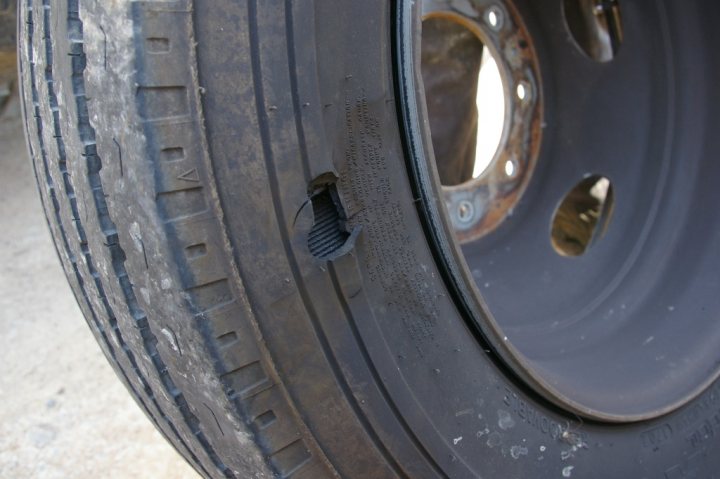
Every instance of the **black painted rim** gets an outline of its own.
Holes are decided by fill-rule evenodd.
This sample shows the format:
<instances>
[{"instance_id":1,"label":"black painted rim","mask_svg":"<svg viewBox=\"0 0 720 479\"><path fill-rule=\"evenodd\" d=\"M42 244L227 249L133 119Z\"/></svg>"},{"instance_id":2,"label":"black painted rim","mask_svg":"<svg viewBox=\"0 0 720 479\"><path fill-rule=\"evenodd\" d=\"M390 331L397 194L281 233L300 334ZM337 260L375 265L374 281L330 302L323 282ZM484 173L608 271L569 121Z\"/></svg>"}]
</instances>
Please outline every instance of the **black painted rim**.
<instances>
[{"instance_id":1,"label":"black painted rim","mask_svg":"<svg viewBox=\"0 0 720 479\"><path fill-rule=\"evenodd\" d=\"M720 338L713 320L720 307L713 287L720 286L716 214L700 208L715 192L708 178L719 177L709 158L720 149L705 128L711 109L712 45L703 45L697 26L702 13L698 4L679 7L671 3L622 4L626 38L616 59L606 63L593 62L571 40L563 21L562 1L551 6L516 0L513 4L527 22L542 63L543 91L548 103L538 170L516 212L493 235L463 247L453 240L453 231L442 204L417 65L421 15L409 2L397 1L396 46L397 89L409 172L427 234L456 303L482 347L490 349L505 372L557 406L590 419L608 422L635 422L667 414L697 397L720 376ZM549 242L549 222L561 198L575 184L592 173L609 177L617 194L617 211L606 237L579 259L558 256ZM589 118L604 126L600 130L587 127ZM701 245L691 239L703 237ZM579 115L583 108L591 114Z\"/></svg>"}]
</instances>

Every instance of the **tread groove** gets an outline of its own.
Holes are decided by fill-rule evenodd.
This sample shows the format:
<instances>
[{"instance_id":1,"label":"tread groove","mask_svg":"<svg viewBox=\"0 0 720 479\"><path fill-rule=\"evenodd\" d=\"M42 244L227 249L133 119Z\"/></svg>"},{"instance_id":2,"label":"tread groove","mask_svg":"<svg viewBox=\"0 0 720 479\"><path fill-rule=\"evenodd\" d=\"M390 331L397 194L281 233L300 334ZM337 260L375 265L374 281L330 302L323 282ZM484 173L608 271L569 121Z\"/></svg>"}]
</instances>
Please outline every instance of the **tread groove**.
<instances>
[{"instance_id":1,"label":"tread groove","mask_svg":"<svg viewBox=\"0 0 720 479\"><path fill-rule=\"evenodd\" d=\"M305 134L301 119L301 108L298 91L297 80L297 67L293 42L294 34L293 4L292 0L285 0L285 6L287 37L287 48L291 73L294 114L296 121L296 133L299 143L306 181L311 182L309 156L305 139ZM436 473L442 478L447 476L402 419L402 416L395 406L386 390L378 373L372 365L369 354L365 348L347 304L342 300L343 313L347 318L357 342L373 377L385 400L399 419L408 436L412 439L416 448ZM358 404L343 376L338 375L339 381L351 407L369 435L380 453L395 473L401 477L409 477L379 437ZM316 223L329 223L331 218L337 216L337 208L333 203L323 202L318 209ZM331 262L329 269L331 280L339 298L344 298L340 289L335 269ZM333 362L337 361L329 345L326 338L323 344L325 354ZM314 324L315 330L320 330L319 337L324 337L321 326ZM329 254L328 250L319 252L318 256Z\"/></svg>"},{"instance_id":2,"label":"tread groove","mask_svg":"<svg viewBox=\"0 0 720 479\"><path fill-rule=\"evenodd\" d=\"M314 331L323 349L324 354L343 393L359 421L363 424L373 440L373 443L395 474L402 478L407 476L377 436L358 404L348 384L334 355L310 300L309 294L301 280L302 276L293 253L287 231L281 226L280 231L284 247L298 290ZM249 0L251 57L257 109L263 151L270 180L270 188L279 226L283 224L283 211L279 190L278 179L270 143L270 132L267 115L263 108L265 102L262 82L258 34L257 29L257 0ZM301 156L307 182L310 183L308 155L301 122L296 121L297 134L301 148ZM293 28L292 1L286 0L284 6L286 27L288 42L292 41L294 33ZM294 64L294 54L293 45L287 45L289 63ZM294 102L294 115L297 119L300 114L299 101ZM297 76L294 69L290 74L291 78ZM295 93L297 97L297 85L294 86Z\"/></svg>"},{"instance_id":3,"label":"tread groove","mask_svg":"<svg viewBox=\"0 0 720 479\"><path fill-rule=\"evenodd\" d=\"M230 477L228 469L219 459L207 440L199 429L199 421L192 413L170 376L166 366L156 350L157 339L147 325L145 314L140 308L125 267L126 256L120 245L115 226L110 217L100 174L103 163L96 150L95 132L89 121L89 112L77 84L84 84L85 56L83 42L72 42L72 47L77 56L73 58L73 75L79 80L72 83L77 103L80 137L85 149L83 156L94 168L87 168L91 184L95 184L94 204L102 232L106 237L113 258L112 267L121 289L130 314L135 320L141 331L144 349L151 359L166 391L174 401L188 427L215 465L225 476ZM78 14L73 14L78 10L69 8L69 22L72 26L67 29L74 32L78 39L83 39L82 22ZM206 475L207 472L190 448L186 445L173 424L168 421L179 442L189 451L190 457ZM157 410L162 411L155 399ZM78 0L70 0L71 4ZM128 347L128 353L132 355Z\"/></svg>"},{"instance_id":4,"label":"tread groove","mask_svg":"<svg viewBox=\"0 0 720 479\"><path fill-rule=\"evenodd\" d=\"M278 225L283 225L284 214L279 191L278 177L274 161L270 137L269 121L265 107L265 96L261 69L260 46L257 28L258 21L257 6L257 0L249 0L248 5L252 71L256 106L262 149L270 182L270 190L275 208L276 219ZM368 421L361 413L359 406L354 400L354 396L341 371L336 359L332 353L327 339L319 323L319 319L310 299L307 291L302 281L302 276L293 253L287 230L280 226L279 230L289 265L304 306L316 335L320 342L331 369L349 404L361 421ZM402 477L405 476L402 471L385 449L383 444L376 442L376 446L386 459L396 474ZM286 27L292 32L291 27L286 24L292 21L291 11L286 10L289 4L285 4L285 15ZM306 463L300 464L299 469L294 469L292 473L296 472ZM309 184L310 178L306 178Z\"/></svg>"},{"instance_id":5,"label":"tread groove","mask_svg":"<svg viewBox=\"0 0 720 479\"><path fill-rule=\"evenodd\" d=\"M280 471L280 477L285 478L289 478L296 472L311 461L312 457L310 453L305 446L304 442L299 439L276 451L270 456L272 461Z\"/></svg>"},{"instance_id":6,"label":"tread groove","mask_svg":"<svg viewBox=\"0 0 720 479\"><path fill-rule=\"evenodd\" d=\"M52 218L58 229L57 241L62 245L55 243L57 247L61 246L71 266L74 279L77 285L78 302L85 307L89 314L89 325L97 332L101 345L111 360L115 365L124 382L133 393L137 399L141 408L145 410L150 418L149 409L145 401L137 392L126 371L118 361L116 351L108 337L106 328L102 325L89 297L84 280L78 266L77 260L70 246L68 236L63 223L56 189L50 172L48 156L43 137L44 124L40 110L39 95L36 80L35 61L33 51L34 28L33 17L33 0L27 0L25 10L27 17L25 24L27 29L27 38L28 72L33 109L33 117L35 121L38 134L36 135L39 145L39 156L42 164L46 188L40 187L40 175L36 174L39 188L41 192L45 189L52 204L52 209L47 208L47 203L42 199L48 213L52 211L52 215L48 214L48 222ZM31 154L35 157L35 149L31 147ZM33 166L37 174L36 161L33 161ZM153 421L157 426L157 422L153 417Z\"/></svg>"},{"instance_id":7,"label":"tread groove","mask_svg":"<svg viewBox=\"0 0 720 479\"><path fill-rule=\"evenodd\" d=\"M95 149L94 131L90 123L84 91L84 79L85 57L82 41L82 22L80 18L77 0L68 0L68 41L74 54L69 56L72 63L72 86L78 112L79 132L84 149L83 156L86 162L89 183L93 186L93 202L101 228L113 258L112 265L132 317L136 319L137 327L144 319L144 313L139 309L124 267L125 256L118 242L114 225L109 215L99 174L102 164ZM45 78L48 85L49 101L53 114L53 131L59 154L58 167L63 177L64 187L85 261L107 315L110 328L128 360L144 391L161 417L166 421L176 440L188 453L189 457L202 472L207 475L206 470L181 437L170 419L162 410L147 381L142 374L131 349L122 336L116 317L107 299L101 278L95 268L79 213L76 197L67 167L67 157L60 127L60 120L52 68L53 47L49 33L51 7L50 0L43 0L43 16L45 35L45 52L47 59ZM197 418L193 416L180 393L173 394L176 389L161 359L154 349L157 340L148 329L141 329L145 348L158 373L188 426L217 468L229 477L227 468L219 461L197 426ZM77 281L94 320L98 322L97 314L90 303L77 263L73 263ZM114 352L110 352L109 356L125 378L133 393L147 411L147 406L130 382ZM33 84L33 101L36 105L35 116L38 122L39 140L42 145L42 118L39 110L37 89ZM58 200L53 197L58 223L65 247L70 250L67 235L64 231ZM42 148L47 180L53 181L49 171L49 162L46 148ZM114 351L104 331L99 328L108 351ZM32 1L28 0L28 15L32 15Z\"/></svg>"}]
</instances>

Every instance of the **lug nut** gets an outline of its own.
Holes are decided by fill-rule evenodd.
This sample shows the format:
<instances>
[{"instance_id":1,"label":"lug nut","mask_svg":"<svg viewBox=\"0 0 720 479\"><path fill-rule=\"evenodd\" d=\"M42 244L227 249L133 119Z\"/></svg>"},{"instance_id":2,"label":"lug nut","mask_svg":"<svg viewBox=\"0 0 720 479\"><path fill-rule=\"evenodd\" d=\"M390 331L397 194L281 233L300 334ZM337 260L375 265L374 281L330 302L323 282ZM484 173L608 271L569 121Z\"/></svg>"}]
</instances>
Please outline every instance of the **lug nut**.
<instances>
[{"instance_id":1,"label":"lug nut","mask_svg":"<svg viewBox=\"0 0 720 479\"><path fill-rule=\"evenodd\" d=\"M492 6L486 11L485 18L486 22L492 30L497 31L501 30L503 26L504 22L504 15L502 9L496 6Z\"/></svg>"},{"instance_id":2,"label":"lug nut","mask_svg":"<svg viewBox=\"0 0 720 479\"><path fill-rule=\"evenodd\" d=\"M471 201L463 200L458 203L458 207L457 211L459 221L466 224L473 221L475 216L475 208Z\"/></svg>"}]
</instances>

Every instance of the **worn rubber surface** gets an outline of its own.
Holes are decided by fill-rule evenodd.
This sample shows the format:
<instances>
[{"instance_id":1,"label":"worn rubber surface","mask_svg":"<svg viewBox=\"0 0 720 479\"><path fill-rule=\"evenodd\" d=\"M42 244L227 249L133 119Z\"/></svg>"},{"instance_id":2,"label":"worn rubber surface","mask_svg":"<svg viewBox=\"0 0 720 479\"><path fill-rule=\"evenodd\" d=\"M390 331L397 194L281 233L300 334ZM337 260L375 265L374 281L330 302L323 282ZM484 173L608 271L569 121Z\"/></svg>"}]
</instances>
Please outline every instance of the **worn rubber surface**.
<instances>
[{"instance_id":1,"label":"worn rubber surface","mask_svg":"<svg viewBox=\"0 0 720 479\"><path fill-rule=\"evenodd\" d=\"M393 38L395 4L381 0L249 1L146 1L22 0L20 11L21 86L30 148L47 217L63 266L92 331L121 379L159 430L204 477L382 477L639 477L658 478L713 477L716 471L720 397L716 386L687 408L651 423L621 426L588 424L552 408L514 382L469 331L447 289L425 235L405 167L406 148L397 108Z\"/></svg>"}]
</instances>

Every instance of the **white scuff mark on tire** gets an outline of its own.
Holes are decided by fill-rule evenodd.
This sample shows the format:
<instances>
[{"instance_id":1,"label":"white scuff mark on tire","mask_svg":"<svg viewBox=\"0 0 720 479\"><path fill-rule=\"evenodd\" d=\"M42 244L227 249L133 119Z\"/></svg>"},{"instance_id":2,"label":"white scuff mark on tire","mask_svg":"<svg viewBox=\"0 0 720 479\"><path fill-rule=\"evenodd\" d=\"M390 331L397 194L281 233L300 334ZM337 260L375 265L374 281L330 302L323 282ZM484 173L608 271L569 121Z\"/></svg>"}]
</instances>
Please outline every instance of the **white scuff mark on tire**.
<instances>
[{"instance_id":1,"label":"white scuff mark on tire","mask_svg":"<svg viewBox=\"0 0 720 479\"><path fill-rule=\"evenodd\" d=\"M515 421L510 414L506 411L501 409L502 410L498 410L498 426L503 430L507 430L513 428L515 425Z\"/></svg>"},{"instance_id":2,"label":"white scuff mark on tire","mask_svg":"<svg viewBox=\"0 0 720 479\"><path fill-rule=\"evenodd\" d=\"M574 468L574 466L565 466L567 467L563 468L562 473L563 477L568 478L569 478L572 476L572 472Z\"/></svg>"},{"instance_id":3,"label":"white scuff mark on tire","mask_svg":"<svg viewBox=\"0 0 720 479\"><path fill-rule=\"evenodd\" d=\"M175 336L172 331L171 331L166 328L162 328L161 333L165 336L168 341L168 343L173 350L177 353L179 353L179 348L176 341Z\"/></svg>"},{"instance_id":4,"label":"white scuff mark on tire","mask_svg":"<svg viewBox=\"0 0 720 479\"><path fill-rule=\"evenodd\" d=\"M496 432L492 432L494 433L490 434L486 443L488 447L493 448L499 446L502 442L502 438L500 434Z\"/></svg>"},{"instance_id":5,"label":"white scuff mark on tire","mask_svg":"<svg viewBox=\"0 0 720 479\"><path fill-rule=\"evenodd\" d=\"M150 292L147 288L143 287L142 286L139 290L146 304L151 304L151 297Z\"/></svg>"},{"instance_id":6,"label":"white scuff mark on tire","mask_svg":"<svg viewBox=\"0 0 720 479\"><path fill-rule=\"evenodd\" d=\"M528 455L528 449L529 448L521 446L515 445L511 447L510 452L511 456L516 460L520 458L520 457L524 455Z\"/></svg>"},{"instance_id":7,"label":"white scuff mark on tire","mask_svg":"<svg viewBox=\"0 0 720 479\"><path fill-rule=\"evenodd\" d=\"M456 445L457 445L462 441L463 437L461 436L453 439L453 444Z\"/></svg>"},{"instance_id":8,"label":"white scuff mark on tire","mask_svg":"<svg viewBox=\"0 0 720 479\"><path fill-rule=\"evenodd\" d=\"M142 237L139 224L137 222L133 222L129 228L129 232L132 239L135 247L137 251L142 252L144 248Z\"/></svg>"}]
</instances>

